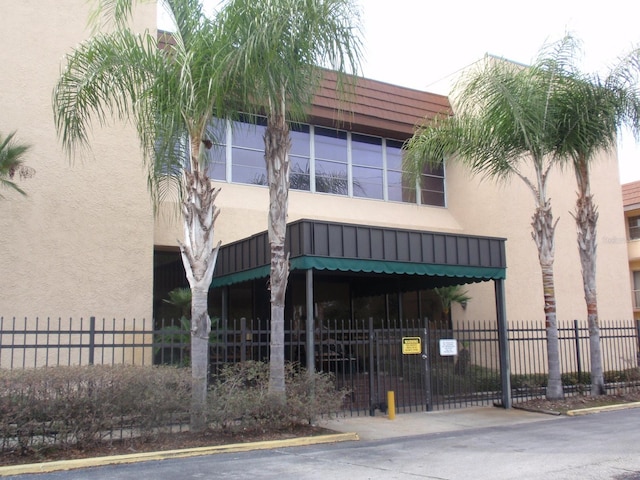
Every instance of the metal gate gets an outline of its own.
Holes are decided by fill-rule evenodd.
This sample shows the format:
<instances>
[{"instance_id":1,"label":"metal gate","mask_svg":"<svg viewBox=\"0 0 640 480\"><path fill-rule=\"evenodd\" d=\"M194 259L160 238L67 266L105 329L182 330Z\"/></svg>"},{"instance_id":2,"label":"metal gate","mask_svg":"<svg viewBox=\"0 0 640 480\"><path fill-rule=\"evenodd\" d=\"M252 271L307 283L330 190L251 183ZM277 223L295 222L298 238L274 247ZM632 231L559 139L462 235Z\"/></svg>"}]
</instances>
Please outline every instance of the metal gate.
<instances>
[{"instance_id":1,"label":"metal gate","mask_svg":"<svg viewBox=\"0 0 640 480\"><path fill-rule=\"evenodd\" d=\"M500 358L496 323L460 322L451 329L437 329L428 320L388 320L371 318L364 320L347 320L317 321L313 335L315 371L332 372L335 377L337 388L347 390L344 413L354 415L374 414L378 411L386 413L388 392L394 392L396 413L457 408L476 405L485 405L501 401ZM217 325L212 334L217 340L211 346L211 371L214 375L225 363L253 360L268 361L270 328L267 321L240 319ZM306 367L307 357L306 350L307 336L303 329L287 329L285 333L285 358Z\"/></svg>"},{"instance_id":2,"label":"metal gate","mask_svg":"<svg viewBox=\"0 0 640 480\"><path fill-rule=\"evenodd\" d=\"M357 415L367 413L373 416L377 411L387 413L388 392L394 393L396 412L409 412L456 408L474 405L486 405L501 399L501 384L499 362L497 328L488 328L484 325L466 324L454 329L438 330L431 328L427 320L368 320L358 321L338 321L324 322L316 332L315 370L335 373L337 387L349 391L344 411Z\"/></svg>"}]
</instances>

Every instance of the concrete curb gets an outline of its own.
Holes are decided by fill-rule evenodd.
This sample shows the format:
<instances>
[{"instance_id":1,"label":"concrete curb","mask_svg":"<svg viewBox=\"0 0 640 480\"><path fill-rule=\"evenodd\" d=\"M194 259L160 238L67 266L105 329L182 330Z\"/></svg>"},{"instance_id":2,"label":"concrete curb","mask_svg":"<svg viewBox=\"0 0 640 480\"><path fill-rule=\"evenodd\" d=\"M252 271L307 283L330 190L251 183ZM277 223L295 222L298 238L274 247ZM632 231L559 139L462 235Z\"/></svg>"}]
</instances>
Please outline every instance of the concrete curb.
<instances>
[{"instance_id":1,"label":"concrete curb","mask_svg":"<svg viewBox=\"0 0 640 480\"><path fill-rule=\"evenodd\" d=\"M575 416L586 415L594 413L598 413L608 411L622 410L627 409L640 407L640 402L634 402L630 403L618 404L586 408L566 411L566 416Z\"/></svg>"},{"instance_id":2,"label":"concrete curb","mask_svg":"<svg viewBox=\"0 0 640 480\"><path fill-rule=\"evenodd\" d=\"M531 408L518 406L519 405L512 405L512 409L520 410L533 413L539 413L549 415L559 416L562 415L560 412L549 410Z\"/></svg>"},{"instance_id":3,"label":"concrete curb","mask_svg":"<svg viewBox=\"0 0 640 480\"><path fill-rule=\"evenodd\" d=\"M92 458L19 465L0 467L0 477L13 475L55 472L83 468L132 463L146 461L193 457L197 456L239 452L311 445L359 440L358 433L343 433L296 438L281 440L233 444L177 450L162 451Z\"/></svg>"}]
</instances>

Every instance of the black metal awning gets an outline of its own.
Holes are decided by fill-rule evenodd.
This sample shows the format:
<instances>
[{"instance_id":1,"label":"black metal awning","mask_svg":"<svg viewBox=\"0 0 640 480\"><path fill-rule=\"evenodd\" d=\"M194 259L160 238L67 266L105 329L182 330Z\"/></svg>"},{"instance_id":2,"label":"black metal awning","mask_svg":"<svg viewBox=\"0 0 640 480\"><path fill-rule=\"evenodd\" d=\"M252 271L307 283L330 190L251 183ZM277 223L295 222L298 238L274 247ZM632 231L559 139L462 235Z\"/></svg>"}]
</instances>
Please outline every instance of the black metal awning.
<instances>
[{"instance_id":1,"label":"black metal awning","mask_svg":"<svg viewBox=\"0 0 640 480\"><path fill-rule=\"evenodd\" d=\"M506 275L505 239L361 225L347 224L303 219L289 224L287 228L286 250L290 253L290 270L320 270L382 274L431 276L455 279L459 283L504 279ZM224 246L219 253L212 288L230 285L249 280L268 277L270 269L270 250L267 231Z\"/></svg>"}]
</instances>

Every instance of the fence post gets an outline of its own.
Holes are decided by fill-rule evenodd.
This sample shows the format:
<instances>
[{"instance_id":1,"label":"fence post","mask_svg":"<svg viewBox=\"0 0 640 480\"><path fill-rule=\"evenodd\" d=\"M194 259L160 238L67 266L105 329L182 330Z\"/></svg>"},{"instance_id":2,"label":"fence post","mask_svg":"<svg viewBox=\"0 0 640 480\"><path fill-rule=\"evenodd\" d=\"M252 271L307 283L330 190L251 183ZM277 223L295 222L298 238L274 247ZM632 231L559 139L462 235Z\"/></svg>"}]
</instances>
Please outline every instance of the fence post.
<instances>
[{"instance_id":1,"label":"fence post","mask_svg":"<svg viewBox=\"0 0 640 480\"><path fill-rule=\"evenodd\" d=\"M314 334L315 330L314 319L314 300L313 277L313 269L308 269L306 272L306 316L304 328L305 330L305 351L307 371L310 378L314 378L315 366L315 338ZM321 352L318 349L318 360L321 356ZM321 370L321 363L319 366Z\"/></svg>"},{"instance_id":2,"label":"fence post","mask_svg":"<svg viewBox=\"0 0 640 480\"><path fill-rule=\"evenodd\" d=\"M374 348L375 332L373 326L373 317L369 317L369 385L369 400L370 416L375 416L375 406L376 400L374 397L374 387L375 389L374 378L375 367Z\"/></svg>"},{"instance_id":3,"label":"fence post","mask_svg":"<svg viewBox=\"0 0 640 480\"><path fill-rule=\"evenodd\" d=\"M574 319L574 326L575 344L576 356L577 366L578 384L582 384L582 375L581 360L580 339L578 321L577 319Z\"/></svg>"},{"instance_id":4,"label":"fence post","mask_svg":"<svg viewBox=\"0 0 640 480\"><path fill-rule=\"evenodd\" d=\"M431 377L430 347L430 343L428 323L428 317L424 317L423 342L424 346L422 354L422 358L424 361L425 384L427 407L427 411L433 411L433 399Z\"/></svg>"},{"instance_id":5,"label":"fence post","mask_svg":"<svg viewBox=\"0 0 640 480\"><path fill-rule=\"evenodd\" d=\"M637 345L637 355L636 353L637 359L637 364L640 368L640 320L636 320L636 325Z\"/></svg>"},{"instance_id":6,"label":"fence post","mask_svg":"<svg viewBox=\"0 0 640 480\"><path fill-rule=\"evenodd\" d=\"M246 362L246 341L247 333L246 328L247 328L246 324L247 322L245 317L241 317L240 321L241 329L241 345L240 360L242 363Z\"/></svg>"},{"instance_id":7,"label":"fence post","mask_svg":"<svg viewBox=\"0 0 640 480\"><path fill-rule=\"evenodd\" d=\"M90 316L89 345L89 365L94 365L95 345L95 316Z\"/></svg>"}]
</instances>

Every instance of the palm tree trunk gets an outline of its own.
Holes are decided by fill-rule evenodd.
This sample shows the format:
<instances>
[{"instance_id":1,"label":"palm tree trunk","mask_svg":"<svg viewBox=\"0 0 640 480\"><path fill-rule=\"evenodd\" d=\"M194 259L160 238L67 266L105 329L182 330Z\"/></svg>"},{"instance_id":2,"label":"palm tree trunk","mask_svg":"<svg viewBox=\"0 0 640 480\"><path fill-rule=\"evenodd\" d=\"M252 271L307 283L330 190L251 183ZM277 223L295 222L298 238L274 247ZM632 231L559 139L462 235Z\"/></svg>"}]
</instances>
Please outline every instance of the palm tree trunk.
<instances>
[{"instance_id":1,"label":"palm tree trunk","mask_svg":"<svg viewBox=\"0 0 640 480\"><path fill-rule=\"evenodd\" d=\"M192 374L191 431L202 431L206 426L206 405L208 370L209 336L211 329L211 323L208 313L208 291L211 283L217 257L219 246L213 247L214 224L218 211L215 207L215 199L219 191L213 188L208 177L203 173L196 170L189 172L185 171L186 196L182 206L184 225L184 243L180 244L181 254L187 278L191 288L192 295L191 318L191 366Z\"/></svg>"},{"instance_id":2,"label":"palm tree trunk","mask_svg":"<svg viewBox=\"0 0 640 480\"><path fill-rule=\"evenodd\" d=\"M286 399L284 359L284 317L285 299L289 270L289 260L285 248L289 184L289 161L288 157L290 146L289 129L283 114L270 115L264 139L269 188L270 202L268 225L268 233L271 251L270 289L271 293L271 325L269 393L284 403Z\"/></svg>"},{"instance_id":3,"label":"palm tree trunk","mask_svg":"<svg viewBox=\"0 0 640 480\"><path fill-rule=\"evenodd\" d=\"M575 218L577 226L577 239L582 271L583 285L586 305L589 330L591 381L591 394L595 396L606 394L604 379L597 302L596 273L596 258L597 252L596 233L598 213L593 201L593 196L590 192L590 182L588 168L585 162L579 162L575 169L579 191L576 206Z\"/></svg>"},{"instance_id":4,"label":"palm tree trunk","mask_svg":"<svg viewBox=\"0 0 640 480\"><path fill-rule=\"evenodd\" d=\"M209 335L211 328L211 323L207 312L208 288L196 287L192 286L191 352L192 388L190 429L194 431L203 431L206 427L206 413L209 355Z\"/></svg>"},{"instance_id":5,"label":"palm tree trunk","mask_svg":"<svg viewBox=\"0 0 640 480\"><path fill-rule=\"evenodd\" d=\"M555 226L552 215L550 202L546 200L543 205L538 205L534 214L532 224L533 229L532 236L537 246L541 269L544 299L545 324L547 339L547 355L549 375L547 384L546 399L555 400L563 398L563 392L560 369L560 361L556 306L555 288L553 268L554 260L554 238Z\"/></svg>"}]
</instances>

